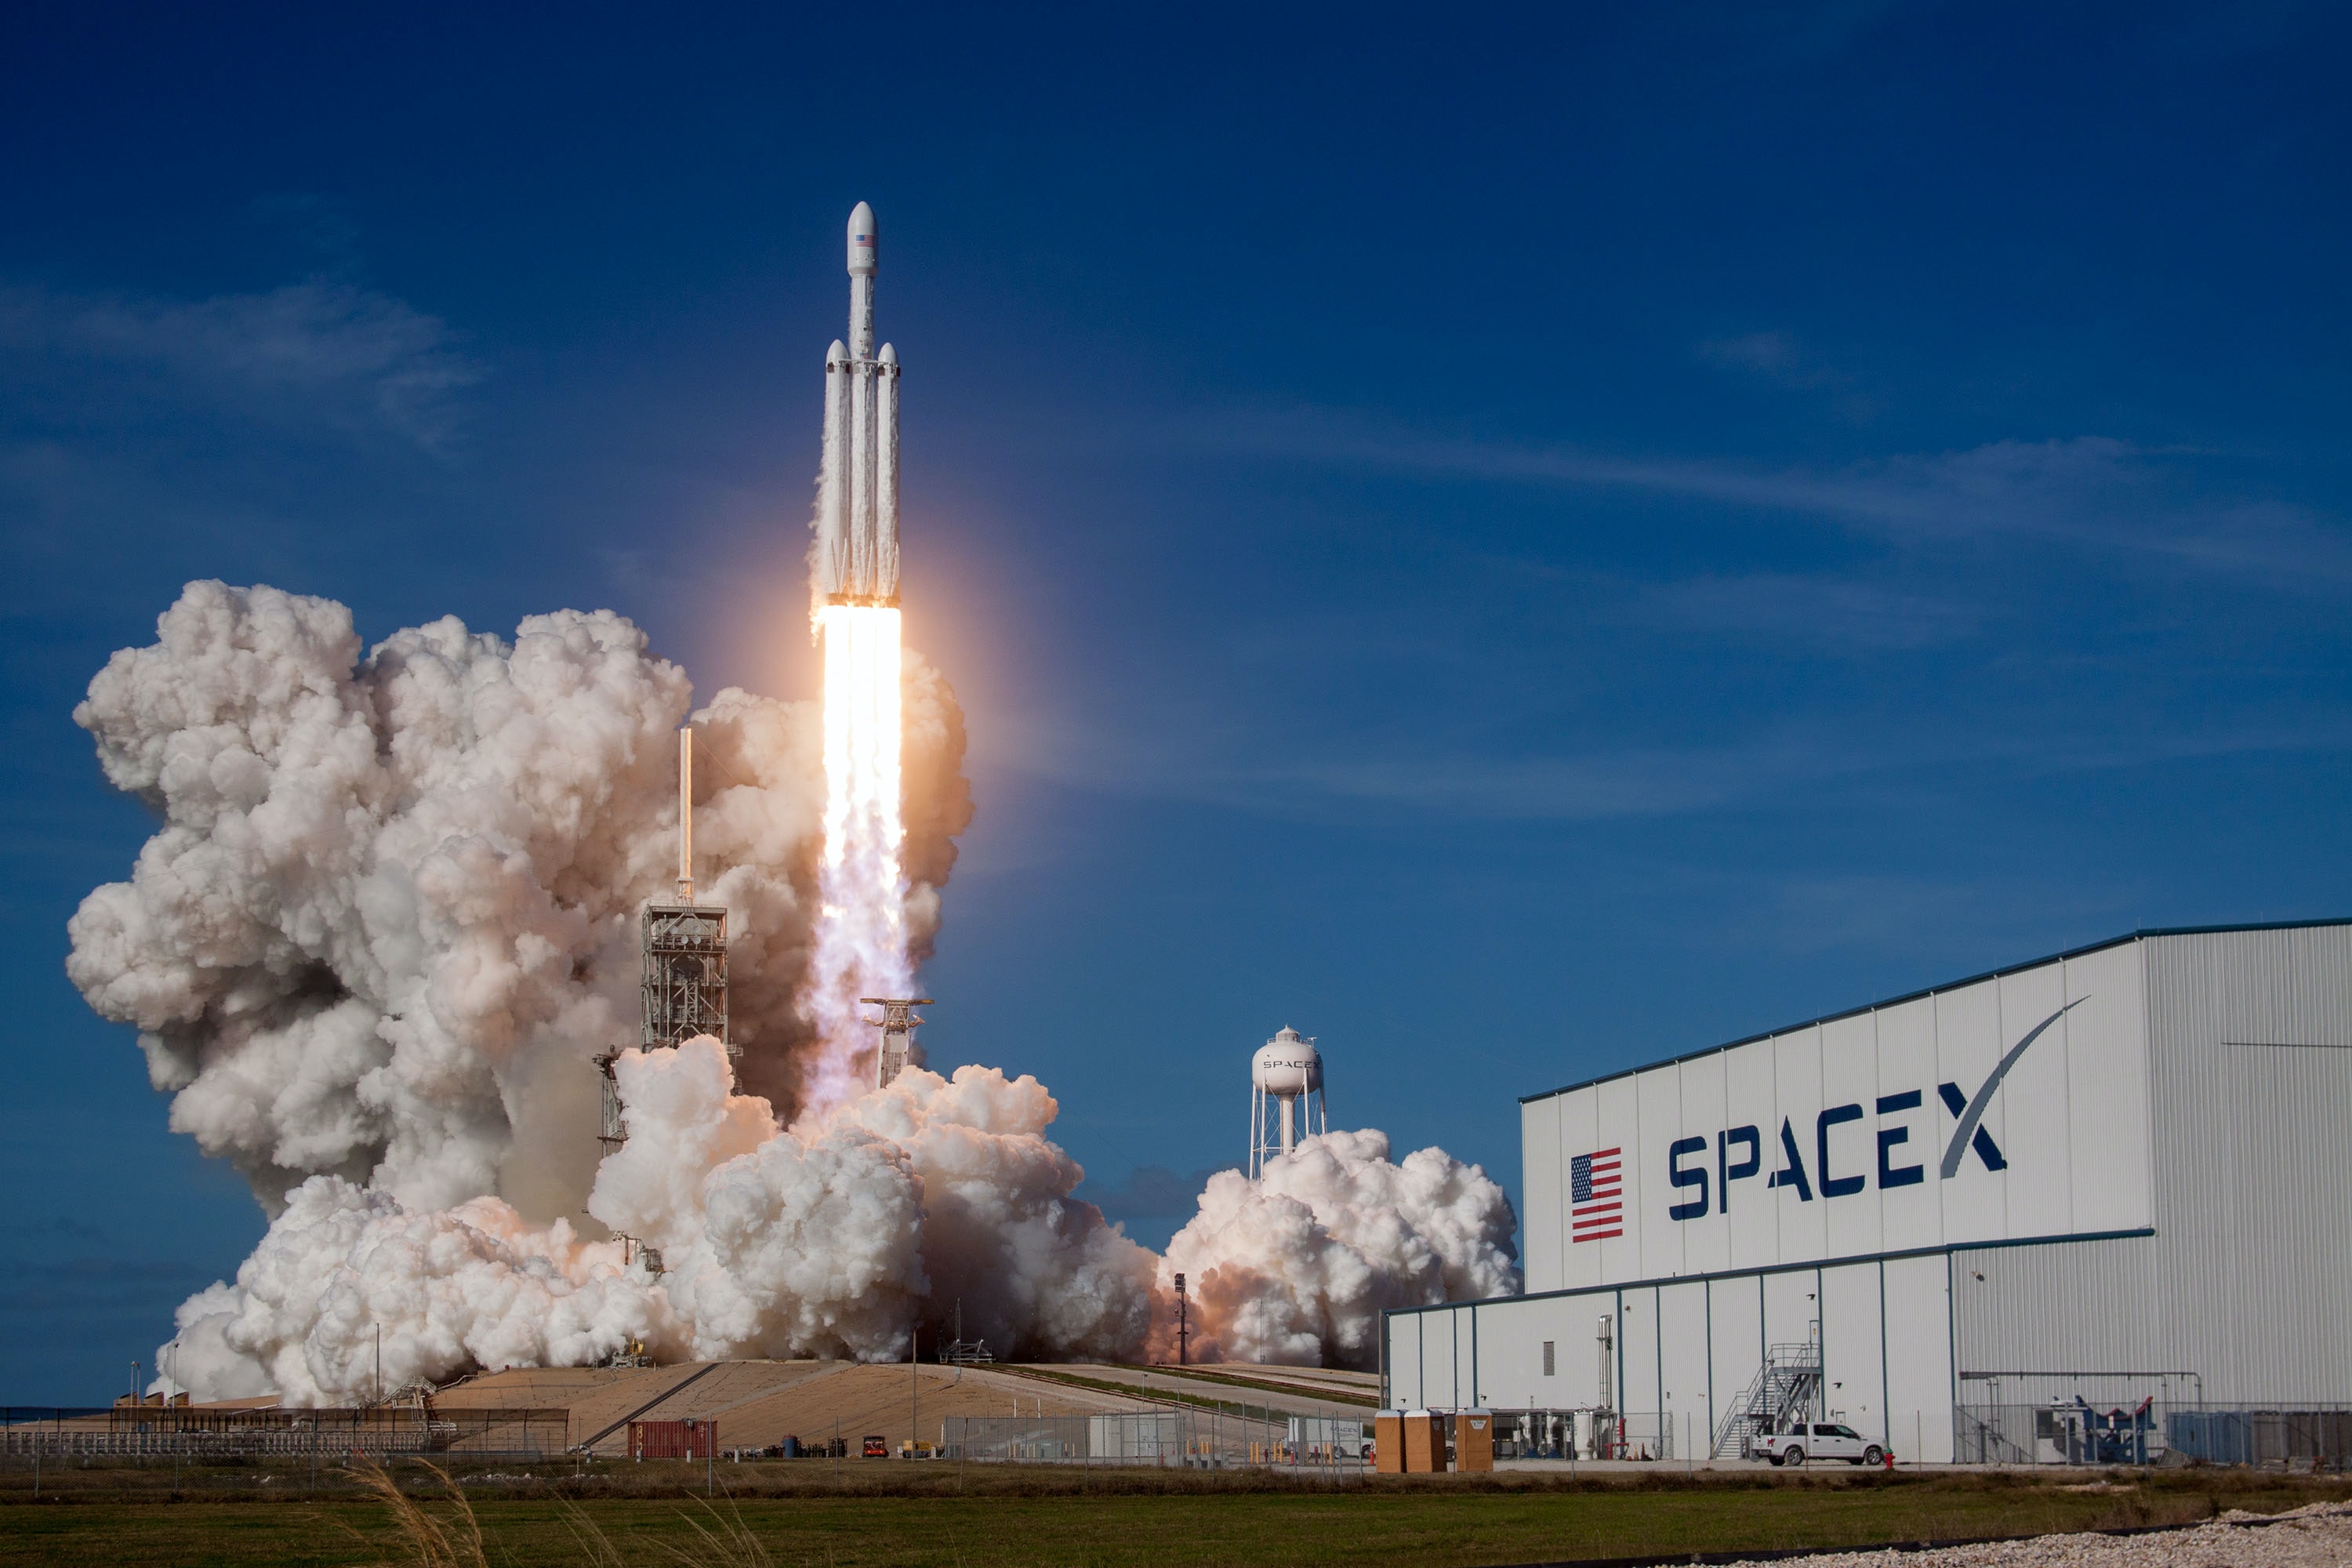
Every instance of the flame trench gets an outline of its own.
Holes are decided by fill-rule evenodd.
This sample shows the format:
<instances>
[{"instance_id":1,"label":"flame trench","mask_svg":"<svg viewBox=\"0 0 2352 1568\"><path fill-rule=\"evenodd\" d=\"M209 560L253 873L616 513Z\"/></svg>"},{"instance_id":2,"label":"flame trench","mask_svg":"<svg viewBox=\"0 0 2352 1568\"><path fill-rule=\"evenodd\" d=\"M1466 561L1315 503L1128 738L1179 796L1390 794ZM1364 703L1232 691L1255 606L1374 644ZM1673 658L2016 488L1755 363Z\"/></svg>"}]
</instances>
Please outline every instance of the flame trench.
<instances>
[{"instance_id":1,"label":"flame trench","mask_svg":"<svg viewBox=\"0 0 2352 1568\"><path fill-rule=\"evenodd\" d=\"M826 793L815 943L804 1010L818 1033L819 1048L803 1075L802 1116L815 1123L872 1086L876 1040L858 1006L860 995L908 996L912 980L904 921L907 885L902 866L900 612L895 607L827 604L816 611L824 651L824 756Z\"/></svg>"}]
</instances>

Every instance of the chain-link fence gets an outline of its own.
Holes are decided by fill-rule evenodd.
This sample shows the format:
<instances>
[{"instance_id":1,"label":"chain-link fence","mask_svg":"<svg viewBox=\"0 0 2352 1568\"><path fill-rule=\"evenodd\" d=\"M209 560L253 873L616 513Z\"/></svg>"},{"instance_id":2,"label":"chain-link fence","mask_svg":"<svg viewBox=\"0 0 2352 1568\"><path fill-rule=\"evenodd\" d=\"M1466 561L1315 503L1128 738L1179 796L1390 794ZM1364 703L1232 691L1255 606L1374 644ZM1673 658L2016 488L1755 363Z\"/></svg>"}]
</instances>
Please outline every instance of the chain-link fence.
<instances>
[{"instance_id":1,"label":"chain-link fence","mask_svg":"<svg viewBox=\"0 0 2352 1568\"><path fill-rule=\"evenodd\" d=\"M2151 1392L2130 1403L2084 1396L2035 1404L1982 1401L1960 1405L1955 1411L1955 1458L1961 1463L1996 1465L2241 1465L2285 1470L2352 1468L2352 1409L2337 1406L2253 1408L2163 1399Z\"/></svg>"},{"instance_id":2,"label":"chain-link fence","mask_svg":"<svg viewBox=\"0 0 2352 1568\"><path fill-rule=\"evenodd\" d=\"M1676 1433L1687 1426L1670 1413L1619 1413L1604 1411L1531 1408L1494 1410L1496 1458L1667 1460L1675 1458L1685 1450ZM1703 1453L1707 1436L1703 1424L1688 1438Z\"/></svg>"},{"instance_id":3,"label":"chain-link fence","mask_svg":"<svg viewBox=\"0 0 2352 1568\"><path fill-rule=\"evenodd\" d=\"M319 1410L256 1409L226 1411L144 1405L79 1410L0 1407L0 1455L86 1458L238 1458L261 1456L345 1458L355 1453L374 1456L457 1453L469 1458L552 1458L566 1453L570 1422L566 1409L436 1410L406 1405Z\"/></svg>"},{"instance_id":4,"label":"chain-link fence","mask_svg":"<svg viewBox=\"0 0 2352 1568\"><path fill-rule=\"evenodd\" d=\"M1223 1410L1179 1408L1159 1411L1072 1416L1000 1416L949 1417L941 1424L941 1457L971 1461L1216 1468L1246 1466L1304 1468L1354 1475L1370 1467L1370 1422L1343 1418L1283 1417Z\"/></svg>"}]
</instances>

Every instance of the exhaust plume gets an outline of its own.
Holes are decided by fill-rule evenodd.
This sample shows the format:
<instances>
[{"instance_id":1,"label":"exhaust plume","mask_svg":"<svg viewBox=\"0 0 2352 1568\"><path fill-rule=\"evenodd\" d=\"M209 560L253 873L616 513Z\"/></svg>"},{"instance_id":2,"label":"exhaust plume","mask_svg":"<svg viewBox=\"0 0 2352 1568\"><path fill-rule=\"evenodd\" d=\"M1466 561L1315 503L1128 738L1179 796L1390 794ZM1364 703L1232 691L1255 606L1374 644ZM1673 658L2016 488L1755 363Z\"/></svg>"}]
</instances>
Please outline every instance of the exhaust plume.
<instances>
[{"instance_id":1,"label":"exhaust plume","mask_svg":"<svg viewBox=\"0 0 2352 1568\"><path fill-rule=\"evenodd\" d=\"M1517 1219L1505 1192L1476 1165L1465 1164L1433 1146L1391 1163L1386 1134L1367 1130L1309 1136L1293 1152L1267 1160L1259 1181L1230 1170L1212 1175L1194 1215L1174 1237L1158 1271L1161 1288L1172 1290L1172 1274L1184 1271L1194 1306L1192 1352L1200 1359L1369 1368L1376 1363L1382 1310L1514 1295L1521 1289L1513 1238ZM1173 1326L1164 1324L1154 1347L1160 1360L1174 1357Z\"/></svg>"},{"instance_id":2,"label":"exhaust plume","mask_svg":"<svg viewBox=\"0 0 2352 1568\"><path fill-rule=\"evenodd\" d=\"M636 1036L636 908L667 891L677 821L672 734L692 705L685 672L646 653L644 634L610 611L529 617L510 643L446 619L397 633L363 656L347 608L324 599L198 582L161 618L156 644L115 654L76 710L111 783L149 801L163 819L128 879L93 891L69 923L68 975L100 1016L136 1026L155 1088L173 1096L172 1125L237 1166L272 1214L306 1177L331 1173L426 1210L496 1194L539 1221L577 1213L594 1174L595 1053ZM824 795L818 710L729 689L694 717L705 757L697 811L704 895L732 910L731 1002L746 1089L798 1113L822 1037L797 1008L814 943ZM971 807L961 773L961 721L945 682L910 654L903 673L916 835L907 857L920 877L944 880ZM909 883L900 918L909 951L922 951L937 924L936 887Z\"/></svg>"}]
</instances>

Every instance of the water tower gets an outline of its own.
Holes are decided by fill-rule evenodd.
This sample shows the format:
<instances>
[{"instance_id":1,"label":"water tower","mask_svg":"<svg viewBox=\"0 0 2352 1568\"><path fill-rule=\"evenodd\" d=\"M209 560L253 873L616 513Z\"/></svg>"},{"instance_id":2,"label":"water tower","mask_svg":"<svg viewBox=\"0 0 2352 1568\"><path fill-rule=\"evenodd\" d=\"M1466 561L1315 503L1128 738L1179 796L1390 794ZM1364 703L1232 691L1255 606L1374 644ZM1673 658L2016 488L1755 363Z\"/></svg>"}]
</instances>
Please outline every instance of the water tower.
<instances>
[{"instance_id":1,"label":"water tower","mask_svg":"<svg viewBox=\"0 0 2352 1568\"><path fill-rule=\"evenodd\" d=\"M1321 1059L1314 1040L1286 1026L1254 1058L1249 1171L1253 1180L1258 1177L1267 1158L1292 1152L1299 1136L1328 1132Z\"/></svg>"}]
</instances>

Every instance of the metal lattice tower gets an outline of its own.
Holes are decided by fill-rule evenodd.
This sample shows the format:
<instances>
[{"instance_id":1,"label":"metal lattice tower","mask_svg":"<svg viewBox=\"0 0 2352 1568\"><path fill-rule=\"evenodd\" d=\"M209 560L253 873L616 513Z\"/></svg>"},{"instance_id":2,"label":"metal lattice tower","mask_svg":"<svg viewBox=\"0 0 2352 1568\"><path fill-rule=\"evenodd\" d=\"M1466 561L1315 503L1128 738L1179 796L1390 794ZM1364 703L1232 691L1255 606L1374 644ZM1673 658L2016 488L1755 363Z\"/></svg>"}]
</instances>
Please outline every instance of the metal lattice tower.
<instances>
[{"instance_id":1,"label":"metal lattice tower","mask_svg":"<svg viewBox=\"0 0 2352 1568\"><path fill-rule=\"evenodd\" d=\"M934 1005L932 998L901 999L862 997L860 1003L883 1006L885 1015L880 1020L868 1020L882 1031L877 1063L877 1088L887 1088L908 1063L913 1029L924 1021L912 1016L912 1006Z\"/></svg>"},{"instance_id":2,"label":"metal lattice tower","mask_svg":"<svg viewBox=\"0 0 2352 1568\"><path fill-rule=\"evenodd\" d=\"M641 1030L636 1050L672 1047L700 1035L712 1035L725 1046L730 1067L741 1051L730 1037L728 1012L727 911L723 906L702 906L696 902L693 885L691 822L692 731L680 731L680 834L677 902L647 905L641 917ZM596 1058L603 1079L603 1125L599 1140L610 1148L626 1141L614 1068L619 1048Z\"/></svg>"}]
</instances>

